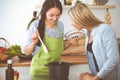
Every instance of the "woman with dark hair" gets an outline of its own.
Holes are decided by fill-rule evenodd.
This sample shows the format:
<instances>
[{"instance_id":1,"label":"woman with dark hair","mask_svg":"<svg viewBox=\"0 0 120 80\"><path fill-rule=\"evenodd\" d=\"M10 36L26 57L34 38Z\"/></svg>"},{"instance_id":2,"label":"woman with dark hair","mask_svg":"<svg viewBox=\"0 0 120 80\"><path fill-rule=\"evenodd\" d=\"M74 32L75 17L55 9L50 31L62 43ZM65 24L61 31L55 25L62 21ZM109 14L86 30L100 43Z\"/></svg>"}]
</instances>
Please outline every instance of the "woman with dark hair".
<instances>
[{"instance_id":1,"label":"woman with dark hair","mask_svg":"<svg viewBox=\"0 0 120 80\"><path fill-rule=\"evenodd\" d=\"M59 19L61 14L62 14L62 6L59 0L45 0L45 2L43 3L41 11L39 15L39 19L36 20L32 22L28 30L28 42L26 46L24 47L24 51L26 55L34 54L32 55L34 55L32 59L30 70L31 79L34 80L45 80L46 77L46 80L48 79L48 67L46 66L45 65L52 62L60 61L60 56L63 51L63 41L64 27L63 23L57 20ZM45 53L41 44L38 38L38 34L40 36L43 42L47 48L48 49L48 53L47 54ZM37 30L35 32L34 28L34 26Z\"/></svg>"},{"instance_id":2,"label":"woman with dark hair","mask_svg":"<svg viewBox=\"0 0 120 80\"><path fill-rule=\"evenodd\" d=\"M74 26L76 30L81 30L81 29L85 31L86 35L86 53L88 60L88 62L91 73L85 72L80 74L80 80L113 80L120 80L119 75L120 77L120 68L119 70L120 64L120 56L118 50L118 45L115 32L113 28L109 25L101 21L96 17L93 14L90 10L85 4L81 3L77 3L76 5L71 8L70 8L68 12L72 21L72 26Z\"/></svg>"}]
</instances>

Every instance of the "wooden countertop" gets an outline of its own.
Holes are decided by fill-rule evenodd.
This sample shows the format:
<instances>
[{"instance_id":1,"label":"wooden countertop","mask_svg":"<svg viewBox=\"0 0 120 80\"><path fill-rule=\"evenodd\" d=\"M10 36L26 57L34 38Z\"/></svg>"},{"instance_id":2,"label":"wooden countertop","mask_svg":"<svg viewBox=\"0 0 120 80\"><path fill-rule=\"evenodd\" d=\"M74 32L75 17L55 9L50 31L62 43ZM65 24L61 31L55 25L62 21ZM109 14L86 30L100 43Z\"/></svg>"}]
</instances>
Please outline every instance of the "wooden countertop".
<instances>
[{"instance_id":1,"label":"wooden countertop","mask_svg":"<svg viewBox=\"0 0 120 80\"><path fill-rule=\"evenodd\" d=\"M76 56L61 56L61 61L68 62L74 64L86 64L87 63L87 59L85 55L80 55L82 56L78 55L74 55ZM30 66L31 62L31 60L21 60L16 56L12 58L13 64L12 63L13 67L20 67L25 66L23 67L27 66ZM7 66L7 62L0 62L0 67L6 67Z\"/></svg>"},{"instance_id":2,"label":"wooden countertop","mask_svg":"<svg viewBox=\"0 0 120 80\"><path fill-rule=\"evenodd\" d=\"M19 56L16 56L12 58L13 64L11 64L15 67L28 66L30 66L31 60L21 60L17 57ZM0 67L6 67L7 66L7 62L0 62Z\"/></svg>"},{"instance_id":3,"label":"wooden countertop","mask_svg":"<svg viewBox=\"0 0 120 80\"><path fill-rule=\"evenodd\" d=\"M75 64L87 64L87 56L84 54L80 55L76 54L78 55L62 55L61 57L61 61L70 63Z\"/></svg>"}]
</instances>

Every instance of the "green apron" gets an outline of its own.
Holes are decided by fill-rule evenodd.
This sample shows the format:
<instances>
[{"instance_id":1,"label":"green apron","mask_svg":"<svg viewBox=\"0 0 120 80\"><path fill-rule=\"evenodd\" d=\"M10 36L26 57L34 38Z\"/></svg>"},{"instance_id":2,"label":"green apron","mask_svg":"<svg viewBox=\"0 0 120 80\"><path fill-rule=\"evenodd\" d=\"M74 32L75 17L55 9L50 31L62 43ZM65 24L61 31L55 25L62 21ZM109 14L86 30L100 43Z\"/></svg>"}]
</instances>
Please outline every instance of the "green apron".
<instances>
[{"instance_id":1,"label":"green apron","mask_svg":"<svg viewBox=\"0 0 120 80\"><path fill-rule=\"evenodd\" d=\"M50 37L46 35L46 33L45 31L44 43L46 46L48 50L48 54L45 53L42 46L41 47L38 51L33 57L31 64L30 71L30 75L32 79L33 80L48 80L48 66L45 66L46 64L57 61L60 61L60 56L63 51L63 45L62 34L58 26L57 26L59 34L60 34L60 37L56 38L57 37ZM42 79L43 76L44 79Z\"/></svg>"}]
</instances>

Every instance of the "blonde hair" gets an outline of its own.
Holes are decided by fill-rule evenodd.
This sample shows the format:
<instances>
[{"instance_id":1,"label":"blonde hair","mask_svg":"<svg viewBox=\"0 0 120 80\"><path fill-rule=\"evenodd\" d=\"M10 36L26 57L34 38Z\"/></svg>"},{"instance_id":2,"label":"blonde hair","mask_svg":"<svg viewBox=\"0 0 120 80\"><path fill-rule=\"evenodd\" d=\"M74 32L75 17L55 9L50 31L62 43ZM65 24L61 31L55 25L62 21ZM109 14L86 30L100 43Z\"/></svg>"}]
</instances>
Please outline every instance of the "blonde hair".
<instances>
[{"instance_id":1,"label":"blonde hair","mask_svg":"<svg viewBox=\"0 0 120 80\"><path fill-rule=\"evenodd\" d=\"M71 8L70 8L68 12L70 16L75 23L84 27L93 27L98 25L104 22L101 21L93 15L93 14L90 10L85 4L81 3L76 3L76 5Z\"/></svg>"}]
</instances>

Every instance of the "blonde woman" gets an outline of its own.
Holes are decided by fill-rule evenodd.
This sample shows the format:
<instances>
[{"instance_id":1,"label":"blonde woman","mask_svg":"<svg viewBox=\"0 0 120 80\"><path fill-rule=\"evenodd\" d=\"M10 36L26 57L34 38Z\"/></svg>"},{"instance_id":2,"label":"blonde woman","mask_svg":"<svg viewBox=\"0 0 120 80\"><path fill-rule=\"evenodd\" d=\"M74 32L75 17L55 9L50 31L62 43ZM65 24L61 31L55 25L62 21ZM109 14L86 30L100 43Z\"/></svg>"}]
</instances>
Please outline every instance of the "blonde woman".
<instances>
[{"instance_id":1,"label":"blonde woman","mask_svg":"<svg viewBox=\"0 0 120 80\"><path fill-rule=\"evenodd\" d=\"M120 80L120 79L118 79L119 73L118 67L120 63L120 58L118 50L118 46L116 37L115 32L112 27L107 24L106 24L98 19L99 18L96 18L90 10L85 4L81 3L77 3L76 5L71 8L70 8L68 12L72 21L71 23L77 30L81 30L82 29L86 30L86 53L88 61L89 66L91 73L85 72L80 74L80 80L112 80Z\"/></svg>"}]
</instances>

